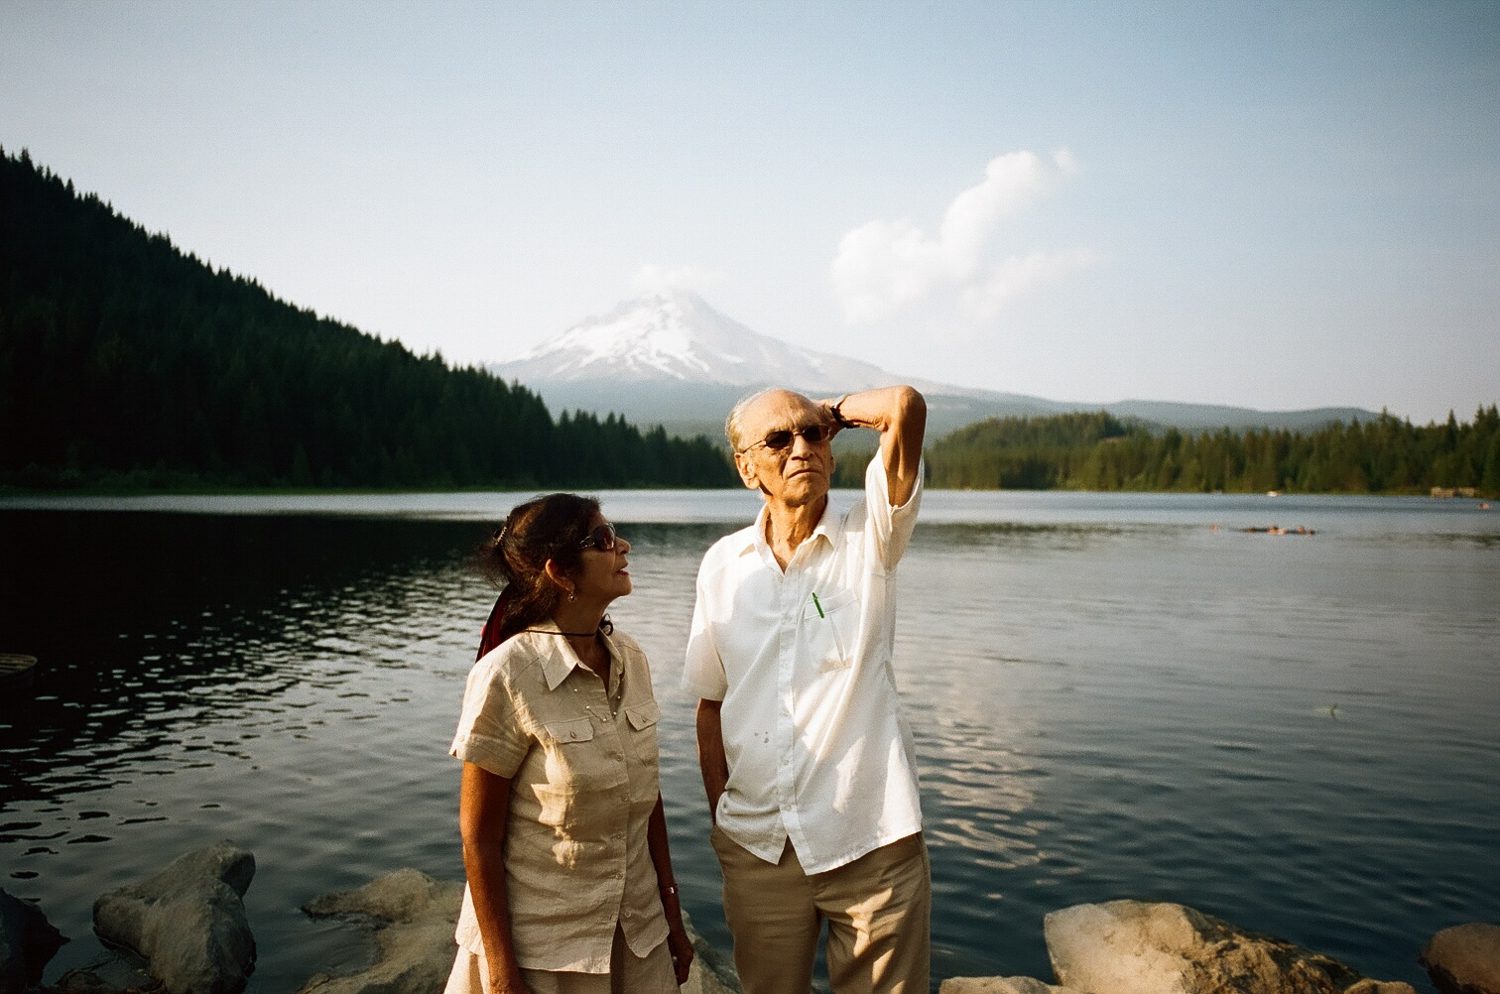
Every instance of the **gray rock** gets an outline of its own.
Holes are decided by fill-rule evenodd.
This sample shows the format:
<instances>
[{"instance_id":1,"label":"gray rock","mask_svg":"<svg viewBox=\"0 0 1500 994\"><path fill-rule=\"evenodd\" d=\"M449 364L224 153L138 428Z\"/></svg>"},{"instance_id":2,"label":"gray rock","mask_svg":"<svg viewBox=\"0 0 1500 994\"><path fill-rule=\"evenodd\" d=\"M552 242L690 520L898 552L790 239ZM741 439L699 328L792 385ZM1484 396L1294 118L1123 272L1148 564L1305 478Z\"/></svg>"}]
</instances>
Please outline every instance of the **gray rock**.
<instances>
[{"instance_id":1,"label":"gray rock","mask_svg":"<svg viewBox=\"0 0 1500 994\"><path fill-rule=\"evenodd\" d=\"M318 897L304 906L303 911L314 917L343 915L365 920L376 929L377 959L371 966L357 973L339 976L317 973L302 986L299 994L427 994L444 989L456 952L453 934L461 904L463 884L437 881L414 869L404 868L385 875L357 889Z\"/></svg>"},{"instance_id":2,"label":"gray rock","mask_svg":"<svg viewBox=\"0 0 1500 994\"><path fill-rule=\"evenodd\" d=\"M938 994L1082 994L1070 988L1049 985L1035 978L1016 976L1012 977L968 977L952 978L942 981Z\"/></svg>"},{"instance_id":3,"label":"gray rock","mask_svg":"<svg viewBox=\"0 0 1500 994\"><path fill-rule=\"evenodd\" d=\"M1058 982L1074 989L1112 994L1416 994L1409 984L1366 980L1356 971L1334 959L1276 938L1246 931L1183 905L1126 901L1073 906L1045 916L1044 927L1049 954Z\"/></svg>"},{"instance_id":4,"label":"gray rock","mask_svg":"<svg viewBox=\"0 0 1500 994\"><path fill-rule=\"evenodd\" d=\"M302 987L298 994L431 994L444 988L457 951L453 935L462 900L463 884L437 881L414 869L404 868L385 875L356 890L325 895L306 904L302 910L313 917L350 916L375 928L376 961L364 970L344 975L315 974ZM684 917L695 946L695 962L682 994L740 994L736 975L693 929Z\"/></svg>"},{"instance_id":5,"label":"gray rock","mask_svg":"<svg viewBox=\"0 0 1500 994\"><path fill-rule=\"evenodd\" d=\"M67 970L48 991L54 994L133 994L145 991L160 991L162 984L147 973L145 961L126 951L108 952L90 964Z\"/></svg>"},{"instance_id":6,"label":"gray rock","mask_svg":"<svg viewBox=\"0 0 1500 994\"><path fill-rule=\"evenodd\" d=\"M66 940L36 907L0 889L0 994L15 994L38 982L46 965Z\"/></svg>"},{"instance_id":7,"label":"gray rock","mask_svg":"<svg viewBox=\"0 0 1500 994\"><path fill-rule=\"evenodd\" d=\"M731 962L711 946L696 930L687 912L683 910L683 922L694 948L694 959L687 981L680 988L681 994L742 994L736 971Z\"/></svg>"},{"instance_id":8,"label":"gray rock","mask_svg":"<svg viewBox=\"0 0 1500 994\"><path fill-rule=\"evenodd\" d=\"M1500 924L1470 923L1447 928L1437 933L1422 951L1420 961L1427 970L1435 986L1445 994L1500 994Z\"/></svg>"},{"instance_id":9,"label":"gray rock","mask_svg":"<svg viewBox=\"0 0 1500 994\"><path fill-rule=\"evenodd\" d=\"M255 946L241 899L255 873L254 855L225 841L185 854L143 882L104 894L94 904L94 929L103 941L129 949L143 958L151 975L159 979L170 994L240 994L254 968Z\"/></svg>"}]
</instances>

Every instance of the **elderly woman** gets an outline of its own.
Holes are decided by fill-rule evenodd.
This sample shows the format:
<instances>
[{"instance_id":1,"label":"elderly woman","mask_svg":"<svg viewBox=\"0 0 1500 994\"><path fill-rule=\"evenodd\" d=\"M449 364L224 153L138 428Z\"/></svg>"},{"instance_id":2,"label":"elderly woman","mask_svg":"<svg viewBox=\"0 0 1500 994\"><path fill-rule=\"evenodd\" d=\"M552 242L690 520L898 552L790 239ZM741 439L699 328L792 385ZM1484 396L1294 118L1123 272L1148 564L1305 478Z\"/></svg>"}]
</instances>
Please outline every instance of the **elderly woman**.
<instances>
[{"instance_id":1,"label":"elderly woman","mask_svg":"<svg viewBox=\"0 0 1500 994\"><path fill-rule=\"evenodd\" d=\"M646 656L634 640L614 629L605 612L612 600L632 592L627 556L630 546L603 517L597 501L571 494L552 494L515 507L485 552L486 567L505 585L483 633L479 658L468 676L461 717L450 753L463 761L460 824L468 884L456 934L459 949L446 994L676 994L694 955L681 918L658 782L658 717Z\"/></svg>"}]
</instances>

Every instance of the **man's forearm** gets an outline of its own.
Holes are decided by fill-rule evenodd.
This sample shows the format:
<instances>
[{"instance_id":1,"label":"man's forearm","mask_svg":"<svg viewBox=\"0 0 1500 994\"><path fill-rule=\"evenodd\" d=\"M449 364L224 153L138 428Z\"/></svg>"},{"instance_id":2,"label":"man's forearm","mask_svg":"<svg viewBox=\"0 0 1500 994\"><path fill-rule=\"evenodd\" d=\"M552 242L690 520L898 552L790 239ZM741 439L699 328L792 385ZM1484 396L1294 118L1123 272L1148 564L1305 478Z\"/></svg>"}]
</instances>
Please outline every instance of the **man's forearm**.
<instances>
[{"instance_id":1,"label":"man's forearm","mask_svg":"<svg viewBox=\"0 0 1500 994\"><path fill-rule=\"evenodd\" d=\"M869 428L880 432L882 461L886 469L891 506L905 505L915 488L925 430L927 409L924 397L910 386L894 386L858 392L822 402L831 420L837 420L841 427Z\"/></svg>"},{"instance_id":2,"label":"man's forearm","mask_svg":"<svg viewBox=\"0 0 1500 994\"><path fill-rule=\"evenodd\" d=\"M726 788L729 773L722 735L721 711L722 702L700 698L697 708L696 723L698 753L700 769L712 819L716 822L718 802Z\"/></svg>"}]
</instances>

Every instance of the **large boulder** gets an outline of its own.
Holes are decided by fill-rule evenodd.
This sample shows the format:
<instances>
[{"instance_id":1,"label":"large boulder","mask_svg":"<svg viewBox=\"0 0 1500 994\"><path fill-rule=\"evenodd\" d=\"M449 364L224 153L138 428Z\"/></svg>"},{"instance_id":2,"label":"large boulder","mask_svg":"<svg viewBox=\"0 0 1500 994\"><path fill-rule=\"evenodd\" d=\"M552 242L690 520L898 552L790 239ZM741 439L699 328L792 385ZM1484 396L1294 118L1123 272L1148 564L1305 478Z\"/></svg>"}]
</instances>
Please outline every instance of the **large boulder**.
<instances>
[{"instance_id":1,"label":"large boulder","mask_svg":"<svg viewBox=\"0 0 1500 994\"><path fill-rule=\"evenodd\" d=\"M143 958L151 975L159 979L170 994L239 994L245 987L255 963L255 944L241 900L255 874L254 855L226 841L182 855L149 879L102 895L94 904L94 929L103 941L128 949Z\"/></svg>"},{"instance_id":2,"label":"large boulder","mask_svg":"<svg viewBox=\"0 0 1500 994\"><path fill-rule=\"evenodd\" d=\"M1420 959L1436 987L1445 994L1500 994L1500 924L1471 923L1451 927L1438 932L1423 950Z\"/></svg>"},{"instance_id":3,"label":"large boulder","mask_svg":"<svg viewBox=\"0 0 1500 994\"><path fill-rule=\"evenodd\" d=\"M1224 921L1181 905L1124 900L1098 904L1079 905L1048 914L1043 922L1048 951L1058 983L1071 988L1108 994L1416 994L1407 983L1368 980L1351 968L1327 956L1266 935L1244 931Z\"/></svg>"},{"instance_id":4,"label":"large boulder","mask_svg":"<svg viewBox=\"0 0 1500 994\"><path fill-rule=\"evenodd\" d=\"M303 911L313 917L344 916L375 928L376 961L362 971L343 975L315 974L302 987L298 994L428 994L443 989L458 951L453 936L462 901L463 883L439 882L414 869L404 868L384 875L355 890L325 895L305 904ZM739 994L740 988L732 970L688 925L695 948L695 964L687 983L680 989L685 994Z\"/></svg>"},{"instance_id":5,"label":"large boulder","mask_svg":"<svg viewBox=\"0 0 1500 994\"><path fill-rule=\"evenodd\" d=\"M44 968L66 940L36 907L0 889L0 994L16 994L39 981Z\"/></svg>"},{"instance_id":6,"label":"large boulder","mask_svg":"<svg viewBox=\"0 0 1500 994\"><path fill-rule=\"evenodd\" d=\"M1083 994L1070 988L1049 985L1037 979L1023 976L1007 977L961 977L947 979L941 982L939 994Z\"/></svg>"}]
</instances>

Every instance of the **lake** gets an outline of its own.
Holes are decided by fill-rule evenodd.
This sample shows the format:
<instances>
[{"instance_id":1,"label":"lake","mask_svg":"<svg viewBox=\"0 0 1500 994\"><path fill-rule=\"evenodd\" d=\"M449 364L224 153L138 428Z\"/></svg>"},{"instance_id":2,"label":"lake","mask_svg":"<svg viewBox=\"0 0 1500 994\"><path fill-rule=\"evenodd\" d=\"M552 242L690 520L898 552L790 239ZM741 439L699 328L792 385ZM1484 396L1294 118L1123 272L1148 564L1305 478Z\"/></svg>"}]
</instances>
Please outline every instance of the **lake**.
<instances>
[{"instance_id":1,"label":"lake","mask_svg":"<svg viewBox=\"0 0 1500 994\"><path fill-rule=\"evenodd\" d=\"M1474 502L1409 498L931 492L901 574L896 670L916 738L935 888L934 977L1025 974L1050 980L1041 917L1057 907L1124 897L1178 902L1334 955L1369 975L1432 989L1415 957L1431 934L1452 923L1500 919L1500 520ZM303 917L301 903L406 864L447 879L463 876L456 824L457 763L446 756L467 670L495 592L470 567L473 550L520 494L305 495L301 497L0 498L0 652L28 652L43 660L32 694L0 706L0 887L38 904L70 939L46 979L98 956L89 910L98 893L144 876L181 851L228 837L255 852L259 869L245 901L260 951L251 992L290 992L319 969L357 966L370 950L351 926ZM693 704L677 688L698 560L714 538L751 518L758 500L749 492L602 492L606 512L631 541L636 590L611 615L650 652L662 718L663 787L683 900L702 933L728 953L693 741Z\"/></svg>"}]
</instances>

